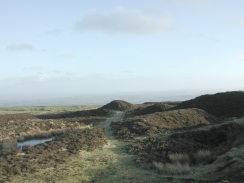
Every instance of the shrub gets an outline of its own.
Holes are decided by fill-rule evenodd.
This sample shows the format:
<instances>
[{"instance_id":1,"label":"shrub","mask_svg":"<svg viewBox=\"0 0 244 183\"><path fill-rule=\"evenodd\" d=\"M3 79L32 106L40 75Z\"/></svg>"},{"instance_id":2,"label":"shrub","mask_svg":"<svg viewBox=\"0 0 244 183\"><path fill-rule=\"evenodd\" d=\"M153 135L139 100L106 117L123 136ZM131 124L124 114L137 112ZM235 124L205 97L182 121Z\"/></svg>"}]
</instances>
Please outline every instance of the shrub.
<instances>
[{"instance_id":1,"label":"shrub","mask_svg":"<svg viewBox=\"0 0 244 183\"><path fill-rule=\"evenodd\" d=\"M178 153L174 153L176 154L169 154L169 159L173 164L178 163L185 164L189 164L190 160L188 155L186 154Z\"/></svg>"},{"instance_id":2,"label":"shrub","mask_svg":"<svg viewBox=\"0 0 244 183\"><path fill-rule=\"evenodd\" d=\"M191 172L191 170L189 166L190 165L186 163L184 164L178 162L176 163L168 163L164 164L155 162L153 162L153 164L157 170L161 173L174 174L187 174Z\"/></svg>"},{"instance_id":3,"label":"shrub","mask_svg":"<svg viewBox=\"0 0 244 183\"><path fill-rule=\"evenodd\" d=\"M194 156L194 159L197 164L205 164L210 162L213 158L211 151L207 150L204 150L202 149L198 151L197 152Z\"/></svg>"},{"instance_id":4,"label":"shrub","mask_svg":"<svg viewBox=\"0 0 244 183\"><path fill-rule=\"evenodd\" d=\"M119 137L120 138L125 140L132 139L134 136L134 134L130 132L130 130L128 128L124 127L119 131L118 130L117 134Z\"/></svg>"}]
</instances>

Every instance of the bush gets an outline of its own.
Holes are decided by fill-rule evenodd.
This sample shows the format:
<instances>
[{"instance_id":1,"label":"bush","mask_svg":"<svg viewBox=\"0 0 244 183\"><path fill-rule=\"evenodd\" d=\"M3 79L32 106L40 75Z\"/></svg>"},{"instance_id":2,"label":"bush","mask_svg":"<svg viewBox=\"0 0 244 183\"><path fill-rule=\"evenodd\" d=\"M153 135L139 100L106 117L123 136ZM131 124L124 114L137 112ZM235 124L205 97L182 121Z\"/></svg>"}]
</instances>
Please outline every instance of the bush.
<instances>
[{"instance_id":1,"label":"bush","mask_svg":"<svg viewBox=\"0 0 244 183\"><path fill-rule=\"evenodd\" d=\"M126 140L131 139L134 137L134 134L132 133L131 132L128 128L124 127L119 131L117 132L117 136L122 139Z\"/></svg>"},{"instance_id":2,"label":"bush","mask_svg":"<svg viewBox=\"0 0 244 183\"><path fill-rule=\"evenodd\" d=\"M213 158L211 151L207 150L204 150L202 149L198 151L197 152L194 156L194 159L197 164L205 164L210 162Z\"/></svg>"},{"instance_id":3,"label":"bush","mask_svg":"<svg viewBox=\"0 0 244 183\"><path fill-rule=\"evenodd\" d=\"M153 162L153 164L157 170L161 173L174 174L187 174L191 172L191 170L188 163L183 164L178 162L176 163L168 163L164 164L155 162Z\"/></svg>"}]
</instances>

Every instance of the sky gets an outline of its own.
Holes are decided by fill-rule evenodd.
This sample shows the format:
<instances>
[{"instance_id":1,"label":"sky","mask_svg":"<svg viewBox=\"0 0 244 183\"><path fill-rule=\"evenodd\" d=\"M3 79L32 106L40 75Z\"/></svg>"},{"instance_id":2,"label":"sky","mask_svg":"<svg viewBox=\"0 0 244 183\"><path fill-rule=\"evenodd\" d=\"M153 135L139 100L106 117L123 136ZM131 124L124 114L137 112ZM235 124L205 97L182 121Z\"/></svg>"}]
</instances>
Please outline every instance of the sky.
<instances>
[{"instance_id":1,"label":"sky","mask_svg":"<svg viewBox=\"0 0 244 183\"><path fill-rule=\"evenodd\" d=\"M239 90L244 90L244 0L238 0L139 0L89 0L0 0L0 95L2 99L18 99L26 97L68 97L80 95L125 93L156 92L180 94L195 92L204 94L209 93Z\"/></svg>"}]
</instances>

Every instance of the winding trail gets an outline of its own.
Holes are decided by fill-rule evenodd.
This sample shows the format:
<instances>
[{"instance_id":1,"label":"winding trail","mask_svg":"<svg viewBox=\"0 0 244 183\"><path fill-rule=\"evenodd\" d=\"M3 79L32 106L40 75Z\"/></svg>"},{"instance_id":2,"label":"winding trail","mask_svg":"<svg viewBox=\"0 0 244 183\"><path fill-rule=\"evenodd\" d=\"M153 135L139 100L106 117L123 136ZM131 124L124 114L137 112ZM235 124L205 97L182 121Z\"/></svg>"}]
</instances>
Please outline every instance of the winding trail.
<instances>
[{"instance_id":1,"label":"winding trail","mask_svg":"<svg viewBox=\"0 0 244 183\"><path fill-rule=\"evenodd\" d=\"M124 111L113 111L117 113L111 118L107 120L106 121L103 125L104 128L110 127L108 126L112 123L111 122L119 120L122 118L123 118L123 117L125 113Z\"/></svg>"}]
</instances>

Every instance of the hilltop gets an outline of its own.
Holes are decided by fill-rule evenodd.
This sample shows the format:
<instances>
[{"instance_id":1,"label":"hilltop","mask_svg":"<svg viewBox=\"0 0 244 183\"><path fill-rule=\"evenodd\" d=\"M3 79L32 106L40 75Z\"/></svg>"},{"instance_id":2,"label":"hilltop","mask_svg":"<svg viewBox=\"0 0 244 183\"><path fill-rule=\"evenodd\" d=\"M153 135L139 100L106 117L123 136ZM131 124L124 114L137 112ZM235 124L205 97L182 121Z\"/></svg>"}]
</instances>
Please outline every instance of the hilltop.
<instances>
[{"instance_id":1,"label":"hilltop","mask_svg":"<svg viewBox=\"0 0 244 183\"><path fill-rule=\"evenodd\" d=\"M128 110L133 108L134 106L134 105L128 102L121 100L115 100L101 107L101 109L105 109L120 110Z\"/></svg>"},{"instance_id":2,"label":"hilltop","mask_svg":"<svg viewBox=\"0 0 244 183\"><path fill-rule=\"evenodd\" d=\"M209 95L203 95L187 101L181 103L176 106L175 109L176 109L197 108L202 109L211 114L220 117L226 117L224 118L232 117L236 117L240 118L240 117L244 116L244 92L242 91L232 91L234 92L215 93L217 94Z\"/></svg>"}]
</instances>

